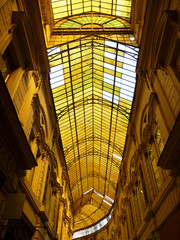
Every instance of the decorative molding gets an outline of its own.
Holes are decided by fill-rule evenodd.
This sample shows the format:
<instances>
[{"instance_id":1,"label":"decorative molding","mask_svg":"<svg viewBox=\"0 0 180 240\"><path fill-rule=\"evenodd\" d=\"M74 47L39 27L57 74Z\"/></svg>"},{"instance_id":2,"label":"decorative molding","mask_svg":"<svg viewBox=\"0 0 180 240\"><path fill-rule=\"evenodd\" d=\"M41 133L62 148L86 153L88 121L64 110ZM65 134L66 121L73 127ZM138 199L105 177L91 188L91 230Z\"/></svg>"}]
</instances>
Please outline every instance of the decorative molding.
<instances>
[{"instance_id":1,"label":"decorative molding","mask_svg":"<svg viewBox=\"0 0 180 240\"><path fill-rule=\"evenodd\" d=\"M37 71L33 71L32 74L33 79L36 87L38 87L39 77L39 75Z\"/></svg>"},{"instance_id":2,"label":"decorative molding","mask_svg":"<svg viewBox=\"0 0 180 240\"><path fill-rule=\"evenodd\" d=\"M40 113L40 102L39 98L38 93L35 93L33 96L31 103L35 116L35 120L36 119L36 115L37 117Z\"/></svg>"},{"instance_id":3,"label":"decorative molding","mask_svg":"<svg viewBox=\"0 0 180 240\"><path fill-rule=\"evenodd\" d=\"M55 172L51 170L50 175L49 183L51 184L53 196L54 195L58 194L56 193L59 192L61 196L63 192L63 189L57 181L57 177Z\"/></svg>"}]
</instances>

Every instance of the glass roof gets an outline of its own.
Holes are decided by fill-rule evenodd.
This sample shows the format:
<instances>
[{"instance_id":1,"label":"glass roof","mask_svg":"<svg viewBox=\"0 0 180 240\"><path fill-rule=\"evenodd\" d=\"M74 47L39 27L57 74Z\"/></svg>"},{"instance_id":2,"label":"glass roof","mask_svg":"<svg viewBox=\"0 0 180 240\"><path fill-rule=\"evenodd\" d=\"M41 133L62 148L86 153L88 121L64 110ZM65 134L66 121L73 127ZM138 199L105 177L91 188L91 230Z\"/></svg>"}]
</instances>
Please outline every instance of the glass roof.
<instances>
[{"instance_id":1,"label":"glass roof","mask_svg":"<svg viewBox=\"0 0 180 240\"><path fill-rule=\"evenodd\" d=\"M55 20L61 18L73 15L80 14L88 12L93 12L104 13L117 16L130 18L131 8L131 0L90 0L92 1L86 0L52 0L52 4L54 17Z\"/></svg>"},{"instance_id":2,"label":"glass roof","mask_svg":"<svg viewBox=\"0 0 180 240\"><path fill-rule=\"evenodd\" d=\"M130 21L131 1L82 1L78 0L72 1L52 1L54 16L54 25L49 43L48 54L51 69L50 76L51 87L60 131L64 154L69 175L75 213L74 220L74 230L83 229L95 224L108 214L112 208L115 196L120 167L123 155L128 125L134 93L136 73L135 72L138 50L136 42L130 29Z\"/></svg>"}]
</instances>

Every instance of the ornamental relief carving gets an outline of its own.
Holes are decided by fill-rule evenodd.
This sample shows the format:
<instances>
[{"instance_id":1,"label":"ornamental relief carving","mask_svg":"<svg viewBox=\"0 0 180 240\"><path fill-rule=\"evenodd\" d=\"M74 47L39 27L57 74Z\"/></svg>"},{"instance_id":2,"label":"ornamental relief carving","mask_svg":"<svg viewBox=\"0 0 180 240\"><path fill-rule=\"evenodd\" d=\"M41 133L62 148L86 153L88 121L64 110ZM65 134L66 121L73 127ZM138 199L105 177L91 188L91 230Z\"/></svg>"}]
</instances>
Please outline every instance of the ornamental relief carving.
<instances>
[{"instance_id":1,"label":"ornamental relief carving","mask_svg":"<svg viewBox=\"0 0 180 240\"><path fill-rule=\"evenodd\" d=\"M52 192L54 196L55 195L59 192L61 196L63 192L63 189L57 181L56 173L53 171L51 171L50 174L49 182L52 188Z\"/></svg>"},{"instance_id":2,"label":"ornamental relief carving","mask_svg":"<svg viewBox=\"0 0 180 240\"><path fill-rule=\"evenodd\" d=\"M41 152L42 160L46 157L47 159L49 157L50 151L49 146L46 144L44 144L43 147L42 154Z\"/></svg>"},{"instance_id":3,"label":"ornamental relief carving","mask_svg":"<svg viewBox=\"0 0 180 240\"><path fill-rule=\"evenodd\" d=\"M32 75L36 88L38 86L39 76L38 72L34 71L33 70Z\"/></svg>"},{"instance_id":4,"label":"ornamental relief carving","mask_svg":"<svg viewBox=\"0 0 180 240\"><path fill-rule=\"evenodd\" d=\"M39 75L39 72L35 71L33 71L32 74L33 79L37 90L39 90L42 85L42 75Z\"/></svg>"},{"instance_id":5,"label":"ornamental relief carving","mask_svg":"<svg viewBox=\"0 0 180 240\"><path fill-rule=\"evenodd\" d=\"M33 96L31 103L32 107L35 113L37 110L39 114L40 112L40 103L38 93L35 93Z\"/></svg>"}]
</instances>

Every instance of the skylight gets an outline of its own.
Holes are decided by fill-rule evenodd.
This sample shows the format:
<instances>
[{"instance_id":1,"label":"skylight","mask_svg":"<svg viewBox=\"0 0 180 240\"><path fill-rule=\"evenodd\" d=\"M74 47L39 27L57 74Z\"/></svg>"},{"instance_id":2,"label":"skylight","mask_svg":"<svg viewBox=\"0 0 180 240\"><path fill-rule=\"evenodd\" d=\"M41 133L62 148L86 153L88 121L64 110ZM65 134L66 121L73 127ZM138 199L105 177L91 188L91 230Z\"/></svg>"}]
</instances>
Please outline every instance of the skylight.
<instances>
[{"instance_id":1,"label":"skylight","mask_svg":"<svg viewBox=\"0 0 180 240\"><path fill-rule=\"evenodd\" d=\"M86 37L63 44L59 47L55 47L48 49L48 54L51 71L50 74L50 82L58 121L60 130L62 144L70 180L71 192L73 199L75 212L74 221L74 231L84 228L89 228L93 221L99 221L110 212L115 198L116 189L126 138L136 80L136 76L135 71L138 52L136 45L132 46L102 38L90 37ZM101 225L97 225L96 227L86 231L82 234L100 229Z\"/></svg>"},{"instance_id":2,"label":"skylight","mask_svg":"<svg viewBox=\"0 0 180 240\"><path fill-rule=\"evenodd\" d=\"M50 81L51 89L53 89L63 85L64 83L64 77L63 68L62 64L57 64L59 65L52 66L50 69ZM60 47L58 46L54 47L53 47L49 49L47 49L47 51L49 58L54 57L60 53L61 51L60 52Z\"/></svg>"},{"instance_id":3,"label":"skylight","mask_svg":"<svg viewBox=\"0 0 180 240\"><path fill-rule=\"evenodd\" d=\"M65 17L90 11L97 12L105 13L123 17L130 18L131 8L131 1L129 0L117 0L113 5L111 1L101 1L97 0L87 1L81 0L83 1L75 0L73 2L69 1L61 0L52 0L52 4L54 16L55 19L58 19L62 17Z\"/></svg>"},{"instance_id":4,"label":"skylight","mask_svg":"<svg viewBox=\"0 0 180 240\"><path fill-rule=\"evenodd\" d=\"M135 70L138 53L137 43L132 31L130 18L131 12L131 0L103 1L98 0L86 1L72 0L74 1L56 0L52 0L53 20L52 32L48 42L48 54L51 72L50 73L50 81L63 149L68 171L75 212L74 219L74 231L85 228L87 229L81 231L82 236L98 230L108 221L108 217L103 219L111 210L115 197L120 167L122 160L131 110L136 80ZM90 229L92 222L100 222ZM116 153L118 157L113 154Z\"/></svg>"},{"instance_id":5,"label":"skylight","mask_svg":"<svg viewBox=\"0 0 180 240\"><path fill-rule=\"evenodd\" d=\"M104 90L103 93L103 98L107 100L116 104L120 103L119 102L119 98L122 98L131 101L133 100L135 84L136 80L136 73L135 73L137 58L138 52L138 48L130 46L128 46L118 43L120 44L107 40L105 40L105 45L115 49L114 53L112 53L105 51L104 53L104 57L109 58L107 59L117 60L117 64L115 64L115 65L104 62L104 68L106 68L114 72L115 72L115 76L114 74L112 75L108 73L104 72L104 82L120 88L120 94L118 95L113 95L113 93L108 92ZM117 77L116 72L121 74L121 78ZM121 67L119 67L118 63L121 63Z\"/></svg>"},{"instance_id":6,"label":"skylight","mask_svg":"<svg viewBox=\"0 0 180 240\"><path fill-rule=\"evenodd\" d=\"M54 46L56 47L53 47L49 49L47 49L48 56L55 55L53 54L60 53L60 47L58 46Z\"/></svg>"}]
</instances>

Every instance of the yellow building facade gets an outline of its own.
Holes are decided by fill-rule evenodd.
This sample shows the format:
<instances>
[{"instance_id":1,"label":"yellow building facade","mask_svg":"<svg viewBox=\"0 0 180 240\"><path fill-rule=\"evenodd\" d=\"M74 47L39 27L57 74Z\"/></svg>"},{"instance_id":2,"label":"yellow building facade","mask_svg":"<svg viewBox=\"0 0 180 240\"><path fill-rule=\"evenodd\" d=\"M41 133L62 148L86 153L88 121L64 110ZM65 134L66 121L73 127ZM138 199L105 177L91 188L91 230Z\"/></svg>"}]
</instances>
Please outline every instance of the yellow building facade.
<instances>
[{"instance_id":1,"label":"yellow building facade","mask_svg":"<svg viewBox=\"0 0 180 240\"><path fill-rule=\"evenodd\" d=\"M0 239L46 239L57 239L68 240L75 239L98 240L145 240L149 239L180 240L179 224L180 220L180 149L180 119L179 115L180 105L180 21L180 4L179 0L139 1L90 1L86 1L0 0L0 180ZM126 71L125 55L128 51L129 56L128 65L131 61L136 72L126 76L126 80L136 78L134 99L131 85L127 86L128 82L117 82ZM59 66L58 79L62 70L61 83L53 82L54 69ZM101 127L101 137L98 131Z\"/></svg>"}]
</instances>

